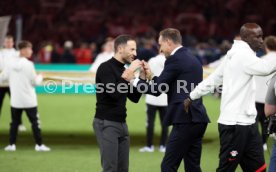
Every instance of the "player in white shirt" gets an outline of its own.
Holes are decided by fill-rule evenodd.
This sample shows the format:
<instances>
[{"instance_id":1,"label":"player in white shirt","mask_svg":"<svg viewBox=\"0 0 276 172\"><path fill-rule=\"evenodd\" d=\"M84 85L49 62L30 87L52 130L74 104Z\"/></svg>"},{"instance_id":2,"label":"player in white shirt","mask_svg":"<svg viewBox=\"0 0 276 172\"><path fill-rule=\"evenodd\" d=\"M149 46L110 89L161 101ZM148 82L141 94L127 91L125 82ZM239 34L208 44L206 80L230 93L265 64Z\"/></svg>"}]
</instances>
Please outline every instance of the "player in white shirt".
<instances>
[{"instance_id":1,"label":"player in white shirt","mask_svg":"<svg viewBox=\"0 0 276 172\"><path fill-rule=\"evenodd\" d=\"M167 110L167 94L163 93L158 97L147 94L146 95L146 99L145 99L147 107L147 120L146 124L147 136L147 145L139 150L141 152L152 152L154 151L154 147L152 144L153 140L154 128L154 122L157 111L159 111L159 115L161 127L161 134L159 151L161 152L165 152L165 145L167 140L168 134L168 127L164 125L163 124L163 118L165 117ZM151 58L148 63L152 72L155 76L159 76L163 70L166 58L163 54L160 54L155 57Z\"/></svg>"},{"instance_id":2,"label":"player in white shirt","mask_svg":"<svg viewBox=\"0 0 276 172\"><path fill-rule=\"evenodd\" d=\"M264 110L265 98L268 87L268 85L271 79L275 73L272 74L268 76L254 76L256 84L256 104L257 116L256 120L257 124L259 121L261 125L261 130L263 145L264 150L267 150L267 146L266 142L268 137L267 132L268 123L268 119L266 118ZM264 43L266 53L267 54L260 58L264 59L268 59L273 58L276 60L276 40L274 36L269 36L265 38Z\"/></svg>"},{"instance_id":3,"label":"player in white shirt","mask_svg":"<svg viewBox=\"0 0 276 172\"><path fill-rule=\"evenodd\" d=\"M197 86L190 94L190 98L184 101L184 106L187 111L192 99L194 100L213 91L218 85L223 85L221 102L220 115L218 121L219 125L218 127L220 138L220 161L216 172L234 172L239 164L244 171L256 171L263 172L266 168L261 138L255 121L257 113L255 106L255 83L253 77L255 75L268 75L276 71L276 62L275 58L263 59L258 58L255 53L258 49L263 48L263 33L261 27L254 23L246 23L241 28L240 32L241 40L235 40L233 46L228 52L223 62L215 71L215 72Z\"/></svg>"},{"instance_id":4,"label":"player in white shirt","mask_svg":"<svg viewBox=\"0 0 276 172\"><path fill-rule=\"evenodd\" d=\"M15 147L16 142L17 132L21 116L23 111L25 111L32 125L32 129L36 143L35 148L36 151L48 151L51 149L43 144L42 139L40 127L40 123L37 110L37 99L35 91L35 85L43 81L42 75L36 75L36 74L33 62L28 60L32 55L33 51L32 50L32 44L27 41L23 41L18 45L20 52L20 57L10 65L5 66L2 73L0 75L0 81L8 80L11 94L11 100L10 100L12 116L12 120L10 130L10 138L9 140L10 144L4 149L7 151L16 151L16 145Z\"/></svg>"},{"instance_id":5,"label":"player in white shirt","mask_svg":"<svg viewBox=\"0 0 276 172\"><path fill-rule=\"evenodd\" d=\"M99 66L104 62L110 59L114 56L114 43L113 38L112 40L108 40L103 46L103 48L102 46L103 51L97 55L96 59L90 68L89 71L95 74L96 73Z\"/></svg>"},{"instance_id":6,"label":"player in white shirt","mask_svg":"<svg viewBox=\"0 0 276 172\"><path fill-rule=\"evenodd\" d=\"M4 48L0 50L0 71L3 71L4 67L10 65L12 65L14 60L17 60L19 57L19 53L14 47L14 40L13 36L7 34L4 40ZM0 114L2 107L4 98L7 93L10 95L10 90L8 86L7 87L8 83L0 83ZM19 132L20 131L26 131L26 127L23 125L22 124L22 119L20 118Z\"/></svg>"}]
</instances>

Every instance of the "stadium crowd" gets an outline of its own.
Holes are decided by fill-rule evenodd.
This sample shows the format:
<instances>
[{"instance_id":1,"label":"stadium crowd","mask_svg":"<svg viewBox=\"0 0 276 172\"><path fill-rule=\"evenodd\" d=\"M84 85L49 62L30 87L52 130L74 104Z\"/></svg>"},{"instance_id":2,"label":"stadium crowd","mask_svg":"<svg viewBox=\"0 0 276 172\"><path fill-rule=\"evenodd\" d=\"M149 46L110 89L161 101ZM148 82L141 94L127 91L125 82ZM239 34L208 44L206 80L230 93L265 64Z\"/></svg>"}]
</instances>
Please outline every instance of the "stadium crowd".
<instances>
[{"instance_id":1,"label":"stadium crowd","mask_svg":"<svg viewBox=\"0 0 276 172\"><path fill-rule=\"evenodd\" d=\"M224 40L232 40L237 33L237 31L244 22L256 22L262 26L265 34L269 35L275 32L276 25L274 5L275 7L275 2L271 0L264 1L234 0L221 1L217 0L208 0L204 1L198 0L187 0L157 1L149 0L142 3L138 0L128 1L121 0L117 1L106 0L100 1L95 1L85 0L80 2L72 0L42 0L38 1L34 0L27 1L13 0L0 1L1 6L6 8L0 9L0 16L8 15L12 15L12 21L20 17L23 19L23 38L27 37L34 45L34 61L41 63L54 63L58 62L77 63L92 63L99 52L107 37L115 37L120 34L130 34L138 38L138 47L142 47L145 38L152 38L156 40L157 34L162 28L175 27L179 29L183 35L183 42L186 47L190 47L192 51L195 49L199 49L200 54L197 55L201 60L203 64L207 64L219 58L220 57L219 46ZM70 60L63 60L58 57L63 55L63 45L68 40L72 41L73 55ZM15 33L15 26L11 24L9 29L11 33ZM55 55L48 55L51 51ZM120 10L125 7L129 10ZM157 50L155 46L154 50L157 55ZM244 12L239 13L240 9ZM64 51L69 55L68 51Z\"/></svg>"}]
</instances>

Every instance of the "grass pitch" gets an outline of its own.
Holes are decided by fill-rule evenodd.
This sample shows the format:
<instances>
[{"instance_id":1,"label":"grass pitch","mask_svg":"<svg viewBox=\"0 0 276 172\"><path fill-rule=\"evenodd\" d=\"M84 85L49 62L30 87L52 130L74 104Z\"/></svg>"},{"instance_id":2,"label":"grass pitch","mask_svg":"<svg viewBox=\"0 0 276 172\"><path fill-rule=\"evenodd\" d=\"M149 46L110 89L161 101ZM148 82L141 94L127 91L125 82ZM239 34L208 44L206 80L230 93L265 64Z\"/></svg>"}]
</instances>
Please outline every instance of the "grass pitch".
<instances>
[{"instance_id":1,"label":"grass pitch","mask_svg":"<svg viewBox=\"0 0 276 172\"><path fill-rule=\"evenodd\" d=\"M45 144L51 147L52 152L34 152L34 141L32 137L30 124L24 114L23 122L27 127L27 132L18 132L17 152L6 152L2 149L8 144L8 136L10 119L9 98L6 96L0 119L0 171L3 172L93 172L101 172L99 151L96 142L94 134L92 131L92 121L95 110L95 104L96 100L95 95L59 95L42 94L38 95L40 119L41 119L42 133ZM128 102L127 106L128 112L127 120L131 137L130 162L130 172L156 172L160 171L160 164L164 154L157 151L153 153L139 153L138 149L145 145L145 130L146 110L144 98L137 104ZM218 160L219 144L216 119L217 120L219 113L219 99L208 96L203 99L212 123L208 124L208 128L204 138L201 164L203 172L214 172L218 164ZM159 136L160 130L159 119L157 118L155 124L156 125L154 143L156 148L158 148ZM266 151L266 161L269 165L269 153ZM182 163L178 171L183 172L184 170ZM272 147L271 138L268 147ZM241 171L239 168L237 171Z\"/></svg>"}]
</instances>

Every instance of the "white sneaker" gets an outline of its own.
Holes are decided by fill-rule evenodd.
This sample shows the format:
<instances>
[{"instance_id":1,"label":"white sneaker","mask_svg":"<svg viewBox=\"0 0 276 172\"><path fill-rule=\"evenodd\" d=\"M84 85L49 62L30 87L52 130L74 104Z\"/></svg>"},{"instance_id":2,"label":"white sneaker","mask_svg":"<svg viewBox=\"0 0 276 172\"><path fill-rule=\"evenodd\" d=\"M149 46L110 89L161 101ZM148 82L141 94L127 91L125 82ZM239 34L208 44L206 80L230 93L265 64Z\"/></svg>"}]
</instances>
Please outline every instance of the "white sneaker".
<instances>
[{"instance_id":1,"label":"white sneaker","mask_svg":"<svg viewBox=\"0 0 276 172\"><path fill-rule=\"evenodd\" d=\"M154 152L154 146L149 147L147 146L144 147L139 149L139 152Z\"/></svg>"},{"instance_id":2,"label":"white sneaker","mask_svg":"<svg viewBox=\"0 0 276 172\"><path fill-rule=\"evenodd\" d=\"M4 148L5 151L16 151L16 147L15 144L11 144L13 145L9 145Z\"/></svg>"},{"instance_id":3,"label":"white sneaker","mask_svg":"<svg viewBox=\"0 0 276 172\"><path fill-rule=\"evenodd\" d=\"M27 131L26 127L22 124L20 124L18 128L18 130L22 132Z\"/></svg>"},{"instance_id":4,"label":"white sneaker","mask_svg":"<svg viewBox=\"0 0 276 172\"><path fill-rule=\"evenodd\" d=\"M160 145L159 150L160 152L164 153L166 151L166 147L162 145Z\"/></svg>"},{"instance_id":5,"label":"white sneaker","mask_svg":"<svg viewBox=\"0 0 276 172\"><path fill-rule=\"evenodd\" d=\"M38 146L40 145L35 145L35 150L38 151L50 151L51 149L43 144L42 145Z\"/></svg>"},{"instance_id":6,"label":"white sneaker","mask_svg":"<svg viewBox=\"0 0 276 172\"><path fill-rule=\"evenodd\" d=\"M267 151L267 144L265 144L267 143L263 144L263 150L266 151Z\"/></svg>"}]
</instances>

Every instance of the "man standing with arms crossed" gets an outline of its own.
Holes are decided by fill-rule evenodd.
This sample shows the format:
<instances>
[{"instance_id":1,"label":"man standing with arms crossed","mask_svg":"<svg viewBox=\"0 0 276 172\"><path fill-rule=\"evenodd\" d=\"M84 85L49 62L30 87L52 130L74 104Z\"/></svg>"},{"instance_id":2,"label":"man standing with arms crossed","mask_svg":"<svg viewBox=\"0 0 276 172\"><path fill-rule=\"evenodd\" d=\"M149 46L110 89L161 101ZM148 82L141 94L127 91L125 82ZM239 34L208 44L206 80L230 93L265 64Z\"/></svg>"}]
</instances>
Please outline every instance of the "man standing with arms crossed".
<instances>
[{"instance_id":1,"label":"man standing with arms crossed","mask_svg":"<svg viewBox=\"0 0 276 172\"><path fill-rule=\"evenodd\" d=\"M217 172L234 172L239 164L244 171L251 171L262 172L266 169L261 138L255 123L257 112L255 106L255 83L253 77L255 75L268 75L276 71L276 61L274 58L266 59L259 59L256 55L256 51L263 48L263 33L261 27L255 23L246 23L241 27L240 32L241 40L234 40L234 43L232 47L228 52L222 64L206 79L197 86L190 94L190 98L186 99L184 102L185 109L188 110L190 103L214 90L218 85L223 85L221 104L221 111L218 121L219 125L218 126L220 141L220 152L219 156L220 160Z\"/></svg>"},{"instance_id":2,"label":"man standing with arms crossed","mask_svg":"<svg viewBox=\"0 0 276 172\"><path fill-rule=\"evenodd\" d=\"M129 139L128 128L126 122L126 102L128 97L133 102L137 103L141 96L135 88L131 89L129 83L124 78L131 80L134 75L134 72L143 64L138 60L134 60L136 53L136 48L137 50L135 39L127 35L122 35L115 38L114 45L115 53L114 57L100 65L96 74L96 86L97 90L96 94L97 100L95 117L93 123L94 130L100 150L101 160L101 164L104 172L128 172L129 162ZM124 68L125 64L130 64L129 68ZM119 87L125 89L120 91Z\"/></svg>"}]
</instances>

